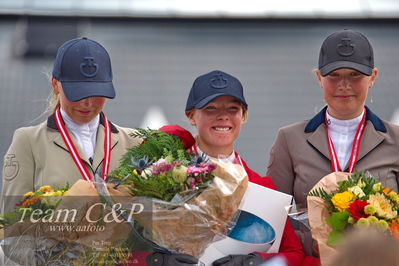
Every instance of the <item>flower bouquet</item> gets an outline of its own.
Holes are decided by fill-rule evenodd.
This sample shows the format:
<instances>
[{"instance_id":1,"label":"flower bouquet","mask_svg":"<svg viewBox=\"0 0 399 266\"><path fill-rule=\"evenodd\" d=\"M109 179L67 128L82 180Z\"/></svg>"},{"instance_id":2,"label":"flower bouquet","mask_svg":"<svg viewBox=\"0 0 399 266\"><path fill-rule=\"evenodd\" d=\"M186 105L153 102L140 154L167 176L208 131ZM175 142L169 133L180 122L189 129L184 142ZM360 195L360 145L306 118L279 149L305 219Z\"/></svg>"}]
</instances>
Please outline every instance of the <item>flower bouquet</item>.
<instances>
[{"instance_id":1,"label":"flower bouquet","mask_svg":"<svg viewBox=\"0 0 399 266\"><path fill-rule=\"evenodd\" d=\"M50 186L42 186L36 191L31 191L24 194L21 201L16 204L15 209L0 216L1 237L3 239L2 247L7 259L11 259L16 262L23 265L27 265L33 262L36 256L46 261L49 257L48 254L44 254L43 250L33 250L31 246L47 247L46 241L37 232L42 230L43 226L41 219L48 219L55 210L62 200L63 196L70 187L68 185L62 188L54 189ZM55 244L53 240L51 245Z\"/></svg>"},{"instance_id":2,"label":"flower bouquet","mask_svg":"<svg viewBox=\"0 0 399 266\"><path fill-rule=\"evenodd\" d=\"M68 186L58 189L54 189L49 186L44 186L34 192L26 193L16 207L14 211L8 212L1 216L2 234L3 241L2 246L7 264L15 262L21 265L90 265L116 265L127 260L130 252L126 243L127 238L126 231L130 228L123 222L103 222L107 216L109 208L99 196L93 184L80 179L72 187ZM108 192L113 196L128 196L128 192L120 188L117 192L110 187Z\"/></svg>"},{"instance_id":3,"label":"flower bouquet","mask_svg":"<svg viewBox=\"0 0 399 266\"><path fill-rule=\"evenodd\" d=\"M136 250L165 249L174 252L186 253L198 257L208 245L219 236L224 236L227 232L247 187L248 179L242 166L205 161L203 157L192 154L186 150L195 142L190 132L176 126L163 127L163 131L138 129L134 136L143 139L142 144L127 151L121 162L120 167L108 175L106 182L97 174L93 178L93 183L81 180L69 187L54 190L50 186L45 186L34 192L27 192L15 210L5 214L0 221L4 227L3 248L6 258L23 265L117 265L127 263L131 252Z\"/></svg>"},{"instance_id":4,"label":"flower bouquet","mask_svg":"<svg viewBox=\"0 0 399 266\"><path fill-rule=\"evenodd\" d=\"M4 227L13 225L18 222L22 222L28 219L33 214L35 214L35 217L43 217L53 212L62 200L62 197L65 193L71 187L68 185L58 189L54 189L50 186L41 186L38 190L33 192L31 191L24 194L22 200L18 203L16 205L15 211L9 212L3 215L0 215L0 229L4 229ZM4 231L1 232L4 234Z\"/></svg>"},{"instance_id":5,"label":"flower bouquet","mask_svg":"<svg viewBox=\"0 0 399 266\"><path fill-rule=\"evenodd\" d=\"M248 179L242 166L223 163L206 161L204 157L189 153L188 149L195 141L189 132L178 126L167 126L160 130L138 129L134 136L144 139L142 144L132 148L125 154L119 167L109 175L110 179L118 180L117 183L125 185L130 191L132 201L143 204L142 211L127 218L133 220L142 228L142 237L159 247L169 251L188 254L198 258L209 244L213 242L219 236L225 236L237 211L248 184Z\"/></svg>"},{"instance_id":6,"label":"flower bouquet","mask_svg":"<svg viewBox=\"0 0 399 266\"><path fill-rule=\"evenodd\" d=\"M335 253L335 247L343 241L343 234L351 228L362 228L370 226L374 226L397 237L399 236L398 214L399 202L399 198L398 194L390 189L383 186L374 178L364 173L351 173L336 172L326 176L319 181L308 194L308 207L309 221L312 231L313 238L318 241L320 255L322 263L328 260L331 255Z\"/></svg>"}]
</instances>

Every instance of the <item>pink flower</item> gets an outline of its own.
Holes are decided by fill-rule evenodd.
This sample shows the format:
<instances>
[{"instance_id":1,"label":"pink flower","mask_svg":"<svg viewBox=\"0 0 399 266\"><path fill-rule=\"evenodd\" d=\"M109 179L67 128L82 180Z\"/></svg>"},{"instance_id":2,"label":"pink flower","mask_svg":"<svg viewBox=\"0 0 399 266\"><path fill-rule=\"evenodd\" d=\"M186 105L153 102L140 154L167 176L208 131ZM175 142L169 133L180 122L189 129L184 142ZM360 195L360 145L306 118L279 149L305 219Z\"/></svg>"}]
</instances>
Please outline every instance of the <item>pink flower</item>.
<instances>
[{"instance_id":1,"label":"pink flower","mask_svg":"<svg viewBox=\"0 0 399 266\"><path fill-rule=\"evenodd\" d=\"M173 165L172 164L168 164L164 158L161 158L156 162L151 165L150 169L153 175L159 175L157 174L168 172L172 170L173 169Z\"/></svg>"},{"instance_id":2,"label":"pink flower","mask_svg":"<svg viewBox=\"0 0 399 266\"><path fill-rule=\"evenodd\" d=\"M193 174L194 176L198 176L196 175L206 172L206 168L193 166L189 166L187 169L187 173L188 175Z\"/></svg>"},{"instance_id":3,"label":"pink flower","mask_svg":"<svg viewBox=\"0 0 399 266\"><path fill-rule=\"evenodd\" d=\"M195 188L196 184L196 182L194 178L192 177L188 177L190 178L186 178L188 179L186 180L191 189Z\"/></svg>"}]
</instances>

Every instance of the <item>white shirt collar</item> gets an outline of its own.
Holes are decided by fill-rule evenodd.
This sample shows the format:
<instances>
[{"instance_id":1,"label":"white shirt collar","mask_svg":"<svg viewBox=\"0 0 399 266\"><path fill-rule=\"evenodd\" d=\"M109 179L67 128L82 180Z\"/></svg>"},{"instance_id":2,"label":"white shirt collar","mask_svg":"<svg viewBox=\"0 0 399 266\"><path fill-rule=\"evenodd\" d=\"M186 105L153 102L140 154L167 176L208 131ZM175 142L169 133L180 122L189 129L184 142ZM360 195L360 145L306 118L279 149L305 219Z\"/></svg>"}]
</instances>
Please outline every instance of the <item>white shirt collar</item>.
<instances>
[{"instance_id":1,"label":"white shirt collar","mask_svg":"<svg viewBox=\"0 0 399 266\"><path fill-rule=\"evenodd\" d=\"M225 162L228 163L234 163L236 158L234 150L229 156L219 156L218 158L212 157L208 155L201 150L198 145L196 145L197 151L200 156L203 156L212 160Z\"/></svg>"},{"instance_id":2,"label":"white shirt collar","mask_svg":"<svg viewBox=\"0 0 399 266\"><path fill-rule=\"evenodd\" d=\"M84 124L78 124L73 121L61 107L60 111L66 127L70 130L80 148L82 149L89 158L93 158L96 144L97 131L99 126L100 116L99 114L93 119L89 122Z\"/></svg>"},{"instance_id":3,"label":"white shirt collar","mask_svg":"<svg viewBox=\"0 0 399 266\"><path fill-rule=\"evenodd\" d=\"M333 144L340 164L341 170L345 169L349 161L350 155L352 150L353 140L355 136L358 126L361 121L364 111L363 111L361 115L353 119L347 120L340 120L333 117L327 113L326 118L327 116L327 122L329 123L328 128L329 135L331 139Z\"/></svg>"},{"instance_id":4,"label":"white shirt collar","mask_svg":"<svg viewBox=\"0 0 399 266\"><path fill-rule=\"evenodd\" d=\"M99 114L89 122L84 124L78 124L74 122L62 108L60 108L61 114L65 124L69 130L74 131L80 131L87 130L90 132L97 132L98 126L99 126L100 116Z\"/></svg>"},{"instance_id":5,"label":"white shirt collar","mask_svg":"<svg viewBox=\"0 0 399 266\"><path fill-rule=\"evenodd\" d=\"M356 132L358 126L361 120L364 113L364 109L363 111L359 116L352 119L347 120L343 120L337 119L333 117L327 112L326 111L327 121L329 124L329 131L339 132L343 133L348 132Z\"/></svg>"}]
</instances>

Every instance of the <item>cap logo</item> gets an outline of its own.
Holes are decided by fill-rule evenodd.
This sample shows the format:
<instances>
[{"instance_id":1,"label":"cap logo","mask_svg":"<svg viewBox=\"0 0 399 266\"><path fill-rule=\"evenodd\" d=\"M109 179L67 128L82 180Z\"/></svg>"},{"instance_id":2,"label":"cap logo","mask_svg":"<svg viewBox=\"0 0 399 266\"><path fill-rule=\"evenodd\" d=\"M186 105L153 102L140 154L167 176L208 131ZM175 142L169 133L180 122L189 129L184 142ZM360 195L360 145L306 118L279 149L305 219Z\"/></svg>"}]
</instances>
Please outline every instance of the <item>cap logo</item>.
<instances>
[{"instance_id":1,"label":"cap logo","mask_svg":"<svg viewBox=\"0 0 399 266\"><path fill-rule=\"evenodd\" d=\"M91 78L97 75L99 67L99 65L94 63L94 58L92 57L84 57L84 62L80 64L80 71L83 76Z\"/></svg>"},{"instance_id":2,"label":"cap logo","mask_svg":"<svg viewBox=\"0 0 399 266\"><path fill-rule=\"evenodd\" d=\"M342 38L341 40L341 44L338 44L337 47L337 52L339 55L347 57L353 55L355 51L354 50L355 45L351 43L351 39L349 38Z\"/></svg>"},{"instance_id":3,"label":"cap logo","mask_svg":"<svg viewBox=\"0 0 399 266\"><path fill-rule=\"evenodd\" d=\"M227 87L228 85L228 80L221 74L215 74L210 81L211 88L212 87L216 89L222 89Z\"/></svg>"}]
</instances>

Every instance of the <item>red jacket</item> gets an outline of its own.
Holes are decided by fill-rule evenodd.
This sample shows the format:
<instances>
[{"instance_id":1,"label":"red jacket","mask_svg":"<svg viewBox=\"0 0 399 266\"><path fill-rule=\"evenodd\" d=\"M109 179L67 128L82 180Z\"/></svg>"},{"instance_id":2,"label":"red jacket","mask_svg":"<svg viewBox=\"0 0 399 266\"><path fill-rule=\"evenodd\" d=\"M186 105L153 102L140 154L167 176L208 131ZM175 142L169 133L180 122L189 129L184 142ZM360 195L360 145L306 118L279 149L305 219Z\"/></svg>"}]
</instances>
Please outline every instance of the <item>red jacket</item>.
<instances>
[{"instance_id":1,"label":"red jacket","mask_svg":"<svg viewBox=\"0 0 399 266\"><path fill-rule=\"evenodd\" d=\"M259 253L263 258L265 260L273 256L278 255L284 256L290 266L297 266L301 265L304 258L304 253L302 245L293 228L287 218L281 242L280 244L279 253ZM276 189L272 181L269 177L262 177L248 167L244 160L242 160L245 169L248 175L249 181L262 186L273 189Z\"/></svg>"}]
</instances>

